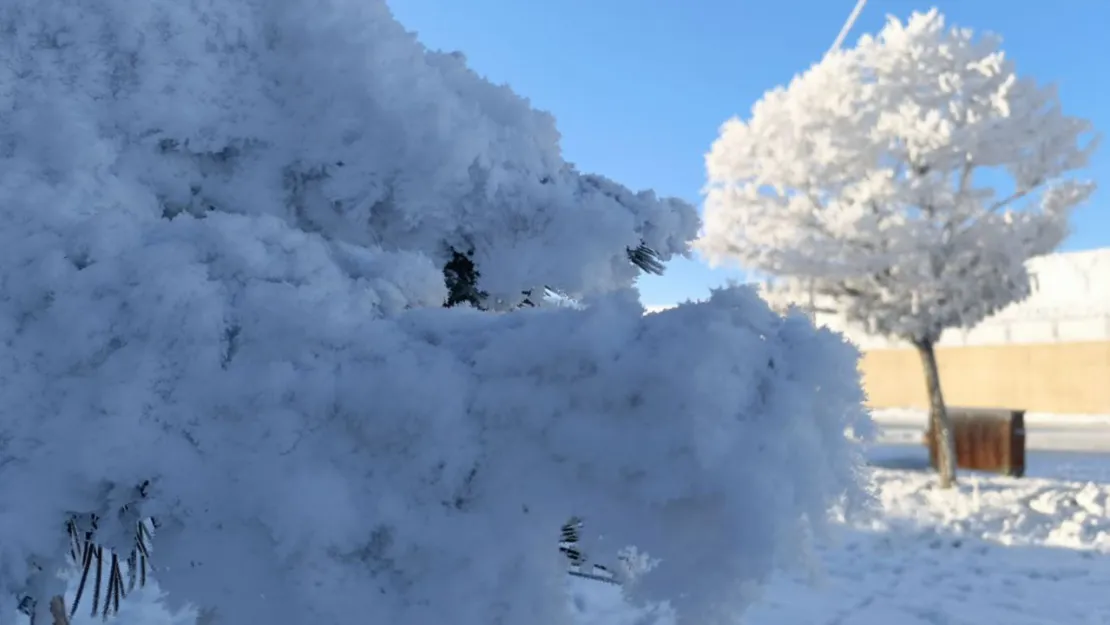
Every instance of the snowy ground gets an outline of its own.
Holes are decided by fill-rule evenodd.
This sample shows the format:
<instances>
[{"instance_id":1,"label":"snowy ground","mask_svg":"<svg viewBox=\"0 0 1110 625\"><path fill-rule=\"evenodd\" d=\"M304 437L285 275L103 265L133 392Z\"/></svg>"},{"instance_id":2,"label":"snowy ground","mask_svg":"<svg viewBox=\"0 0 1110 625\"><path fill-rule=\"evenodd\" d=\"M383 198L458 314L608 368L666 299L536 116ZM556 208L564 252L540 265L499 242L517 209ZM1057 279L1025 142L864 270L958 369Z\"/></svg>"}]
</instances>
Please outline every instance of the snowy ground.
<instances>
[{"instance_id":1,"label":"snowy ground","mask_svg":"<svg viewBox=\"0 0 1110 625\"><path fill-rule=\"evenodd\" d=\"M1102 482L1070 482L1035 478L1018 480L988 476L966 476L956 492L938 491L929 472L875 467L874 475L883 515L845 528L839 545L823 549L820 560L825 572L814 587L789 578L776 581L743 622L752 625L811 625L824 624L867 625L1060 624L1110 623L1110 515L1110 460L1103 460Z\"/></svg>"},{"instance_id":2,"label":"snowy ground","mask_svg":"<svg viewBox=\"0 0 1110 625\"><path fill-rule=\"evenodd\" d=\"M1028 457L1030 478L1016 479L965 473L957 491L938 491L921 446L877 445L869 454L880 509L841 528L836 543L818 550L814 575L783 575L774 580L738 625L1077 625L1110 624L1110 446L1100 453L1032 449ZM636 625L639 615L623 605L614 587L595 582L572 580L571 600L580 625ZM118 625L186 625L192 619L168 617L154 602L154 592L126 603ZM1102 433L1099 423L1088 423L1070 431L1081 440L1089 428ZM74 625L95 622L89 617L75 619ZM1092 446L1072 441L1071 448L1087 449Z\"/></svg>"},{"instance_id":3,"label":"snowy ground","mask_svg":"<svg viewBox=\"0 0 1110 625\"><path fill-rule=\"evenodd\" d=\"M739 623L743 625L1067 625L1110 624L1110 454L1031 452L1029 458L1034 474L1059 476L1060 480L1037 477L1018 479L966 474L957 490L948 492L937 490L923 448L883 445L871 451L872 469L880 510L843 527L836 543L818 551L816 575L780 576ZM634 615L621 609L612 589L580 585L574 594L584 625L633 625Z\"/></svg>"}]
</instances>

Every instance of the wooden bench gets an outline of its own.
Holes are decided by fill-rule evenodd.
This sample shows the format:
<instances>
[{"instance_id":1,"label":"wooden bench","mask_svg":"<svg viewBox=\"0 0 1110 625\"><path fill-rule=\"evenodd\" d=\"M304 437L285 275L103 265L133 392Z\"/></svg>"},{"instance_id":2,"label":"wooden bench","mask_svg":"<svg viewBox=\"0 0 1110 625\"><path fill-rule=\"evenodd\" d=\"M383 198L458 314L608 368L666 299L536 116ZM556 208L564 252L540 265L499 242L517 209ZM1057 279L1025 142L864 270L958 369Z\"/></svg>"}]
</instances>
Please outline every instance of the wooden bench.
<instances>
[{"instance_id":1,"label":"wooden bench","mask_svg":"<svg viewBox=\"0 0 1110 625\"><path fill-rule=\"evenodd\" d=\"M954 432L957 468L998 473L1014 477L1022 477L1025 472L1025 446L1024 410L958 407L948 407L948 413ZM923 441L928 447L931 466L935 469L938 465L937 447L931 421Z\"/></svg>"}]
</instances>

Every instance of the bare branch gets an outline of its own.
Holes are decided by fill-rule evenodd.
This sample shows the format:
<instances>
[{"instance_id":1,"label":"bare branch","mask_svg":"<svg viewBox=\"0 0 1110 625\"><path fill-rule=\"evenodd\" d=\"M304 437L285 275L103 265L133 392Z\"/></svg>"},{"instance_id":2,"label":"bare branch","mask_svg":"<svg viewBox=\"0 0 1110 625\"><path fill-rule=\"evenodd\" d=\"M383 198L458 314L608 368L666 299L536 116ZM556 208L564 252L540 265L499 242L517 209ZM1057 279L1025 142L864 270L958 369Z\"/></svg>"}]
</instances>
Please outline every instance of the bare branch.
<instances>
[{"instance_id":1,"label":"bare branch","mask_svg":"<svg viewBox=\"0 0 1110 625\"><path fill-rule=\"evenodd\" d=\"M988 212L996 212L1042 188L1048 182L1045 180L1040 180L1025 188L1019 190L1007 197L993 204L988 208Z\"/></svg>"}]
</instances>

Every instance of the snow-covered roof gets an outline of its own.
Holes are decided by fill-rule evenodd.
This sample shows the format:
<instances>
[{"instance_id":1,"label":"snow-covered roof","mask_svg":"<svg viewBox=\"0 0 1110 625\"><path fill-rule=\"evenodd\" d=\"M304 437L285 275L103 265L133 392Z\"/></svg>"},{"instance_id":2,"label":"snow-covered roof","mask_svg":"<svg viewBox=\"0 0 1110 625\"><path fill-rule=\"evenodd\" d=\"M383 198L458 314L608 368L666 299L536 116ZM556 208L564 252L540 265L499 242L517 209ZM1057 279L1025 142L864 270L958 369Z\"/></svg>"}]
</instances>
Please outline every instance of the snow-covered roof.
<instances>
[{"instance_id":1,"label":"snow-covered roof","mask_svg":"<svg viewBox=\"0 0 1110 625\"><path fill-rule=\"evenodd\" d=\"M1110 314L1110 247L1093 250L1053 254L1033 259L1028 265L1035 278L1034 292L1029 298L1010 307L998 314L996 318L1018 319L1073 316L1091 314Z\"/></svg>"},{"instance_id":2,"label":"snow-covered roof","mask_svg":"<svg viewBox=\"0 0 1110 625\"><path fill-rule=\"evenodd\" d=\"M1110 247L1085 251L1057 253L1029 260L1029 268L1034 277L1034 288L1031 296L1008 307L969 330L954 330L945 333L940 341L941 345L972 345L1110 340ZM852 328L845 327L844 323L832 315L818 315L819 322L842 331L851 339L865 349L891 347L898 344L885 338L871 336Z\"/></svg>"}]
</instances>

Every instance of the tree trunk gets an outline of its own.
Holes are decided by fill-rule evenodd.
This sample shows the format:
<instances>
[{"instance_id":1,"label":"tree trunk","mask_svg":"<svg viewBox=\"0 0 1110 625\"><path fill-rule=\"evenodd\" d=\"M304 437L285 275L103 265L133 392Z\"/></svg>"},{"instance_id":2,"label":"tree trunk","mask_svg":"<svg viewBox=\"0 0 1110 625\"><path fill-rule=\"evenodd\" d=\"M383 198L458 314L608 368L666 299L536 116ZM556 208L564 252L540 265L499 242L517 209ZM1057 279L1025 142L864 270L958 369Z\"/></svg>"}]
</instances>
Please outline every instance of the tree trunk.
<instances>
[{"instance_id":1,"label":"tree trunk","mask_svg":"<svg viewBox=\"0 0 1110 625\"><path fill-rule=\"evenodd\" d=\"M954 430L949 419L942 392L938 366L932 341L921 341L914 344L922 361L930 407L930 429L936 439L938 469L941 488L951 488L956 482L956 458Z\"/></svg>"}]
</instances>

